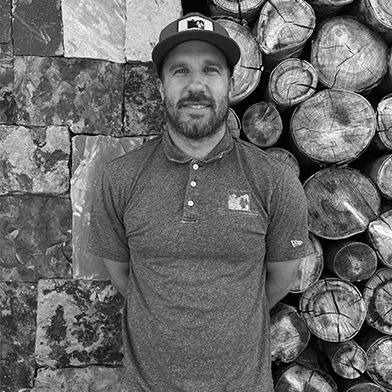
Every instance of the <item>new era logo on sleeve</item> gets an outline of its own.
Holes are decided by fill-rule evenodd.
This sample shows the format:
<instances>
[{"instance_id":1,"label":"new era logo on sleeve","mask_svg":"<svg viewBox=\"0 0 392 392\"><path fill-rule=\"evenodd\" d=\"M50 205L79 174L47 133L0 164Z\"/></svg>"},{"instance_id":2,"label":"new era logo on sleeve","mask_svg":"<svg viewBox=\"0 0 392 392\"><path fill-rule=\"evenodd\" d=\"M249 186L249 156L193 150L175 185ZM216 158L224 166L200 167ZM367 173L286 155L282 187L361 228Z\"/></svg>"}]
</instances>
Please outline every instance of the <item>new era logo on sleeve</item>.
<instances>
[{"instance_id":1,"label":"new era logo on sleeve","mask_svg":"<svg viewBox=\"0 0 392 392\"><path fill-rule=\"evenodd\" d=\"M193 16L179 21L178 26L178 32L189 30L197 29L202 30L206 30L213 31L213 25L211 21L198 17Z\"/></svg>"},{"instance_id":2,"label":"new era logo on sleeve","mask_svg":"<svg viewBox=\"0 0 392 392\"><path fill-rule=\"evenodd\" d=\"M299 240L291 240L291 243L294 248L295 248L302 245L303 243L303 241Z\"/></svg>"}]
</instances>

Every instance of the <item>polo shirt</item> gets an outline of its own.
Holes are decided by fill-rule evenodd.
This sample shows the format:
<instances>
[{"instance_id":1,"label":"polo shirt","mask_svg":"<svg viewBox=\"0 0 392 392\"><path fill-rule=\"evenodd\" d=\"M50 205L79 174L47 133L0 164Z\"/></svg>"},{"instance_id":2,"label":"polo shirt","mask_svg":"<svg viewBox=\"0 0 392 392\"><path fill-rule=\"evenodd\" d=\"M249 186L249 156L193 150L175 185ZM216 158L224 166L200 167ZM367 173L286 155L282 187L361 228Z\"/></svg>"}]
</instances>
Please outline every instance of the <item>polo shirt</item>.
<instances>
[{"instance_id":1,"label":"polo shirt","mask_svg":"<svg viewBox=\"0 0 392 392\"><path fill-rule=\"evenodd\" d=\"M197 160L186 155L174 145L166 131L162 136L152 140L108 164L96 189L90 223L89 251L98 256L130 264L129 281L123 315L124 377L123 390L128 392L240 392L273 392L273 384L270 365L269 315L265 290L266 262L286 261L303 257L308 234L306 201L302 186L292 170L252 144L231 136L229 131L205 159Z\"/></svg>"}]
</instances>

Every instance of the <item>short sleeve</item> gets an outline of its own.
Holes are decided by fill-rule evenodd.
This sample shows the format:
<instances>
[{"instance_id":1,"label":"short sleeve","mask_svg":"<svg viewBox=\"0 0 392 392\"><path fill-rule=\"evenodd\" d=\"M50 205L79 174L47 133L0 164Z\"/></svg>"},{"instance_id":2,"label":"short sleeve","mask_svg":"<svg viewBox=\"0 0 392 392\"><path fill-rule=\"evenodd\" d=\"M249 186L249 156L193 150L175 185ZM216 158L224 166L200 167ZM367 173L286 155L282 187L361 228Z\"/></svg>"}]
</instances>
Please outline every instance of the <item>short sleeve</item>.
<instances>
[{"instance_id":1,"label":"short sleeve","mask_svg":"<svg viewBox=\"0 0 392 392\"><path fill-rule=\"evenodd\" d=\"M109 175L105 169L94 190L90 221L88 247L87 248L88 252L94 255L116 261L125 262L129 262L129 249L123 221L124 204L121 200L121 192L116 187L115 174Z\"/></svg>"},{"instance_id":2,"label":"short sleeve","mask_svg":"<svg viewBox=\"0 0 392 392\"><path fill-rule=\"evenodd\" d=\"M266 238L266 262L273 262L286 261L304 257L306 254L306 246L308 239L308 229L307 218L308 214L306 198L302 185L296 176L287 170L284 175L279 177L279 182L272 195L270 209L270 218Z\"/></svg>"}]
</instances>

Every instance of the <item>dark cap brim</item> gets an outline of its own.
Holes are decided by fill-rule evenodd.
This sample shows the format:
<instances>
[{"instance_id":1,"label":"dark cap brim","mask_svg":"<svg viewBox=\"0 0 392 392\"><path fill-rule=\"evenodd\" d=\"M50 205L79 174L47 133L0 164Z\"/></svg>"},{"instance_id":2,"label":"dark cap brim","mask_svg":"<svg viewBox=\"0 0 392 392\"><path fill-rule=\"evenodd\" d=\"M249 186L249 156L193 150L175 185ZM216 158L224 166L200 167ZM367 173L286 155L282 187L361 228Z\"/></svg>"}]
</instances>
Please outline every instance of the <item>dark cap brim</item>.
<instances>
[{"instance_id":1,"label":"dark cap brim","mask_svg":"<svg viewBox=\"0 0 392 392\"><path fill-rule=\"evenodd\" d=\"M192 40L205 41L217 47L226 57L232 70L239 60L241 55L240 49L237 43L231 38L217 33L213 31L195 29L181 32L175 34L158 43L154 48L152 52L152 59L158 70L160 70L164 59L174 47L181 43Z\"/></svg>"}]
</instances>

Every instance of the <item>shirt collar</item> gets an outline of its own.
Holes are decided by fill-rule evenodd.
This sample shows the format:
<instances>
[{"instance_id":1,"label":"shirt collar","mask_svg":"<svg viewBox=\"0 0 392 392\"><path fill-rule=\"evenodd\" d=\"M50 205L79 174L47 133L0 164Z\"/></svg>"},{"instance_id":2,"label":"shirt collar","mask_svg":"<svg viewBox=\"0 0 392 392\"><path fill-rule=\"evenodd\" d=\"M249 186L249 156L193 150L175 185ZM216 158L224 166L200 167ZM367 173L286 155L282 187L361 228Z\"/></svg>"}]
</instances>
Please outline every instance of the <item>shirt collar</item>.
<instances>
[{"instance_id":1,"label":"shirt collar","mask_svg":"<svg viewBox=\"0 0 392 392\"><path fill-rule=\"evenodd\" d=\"M193 158L189 156L179 149L173 142L168 131L164 131L162 142L163 144L163 150L168 159L175 162L180 163L185 163L193 160ZM233 138L230 132L226 128L226 131L223 137L215 147L204 159L198 160L200 162L207 163L216 161L222 158L224 154L228 153L233 147Z\"/></svg>"}]
</instances>

